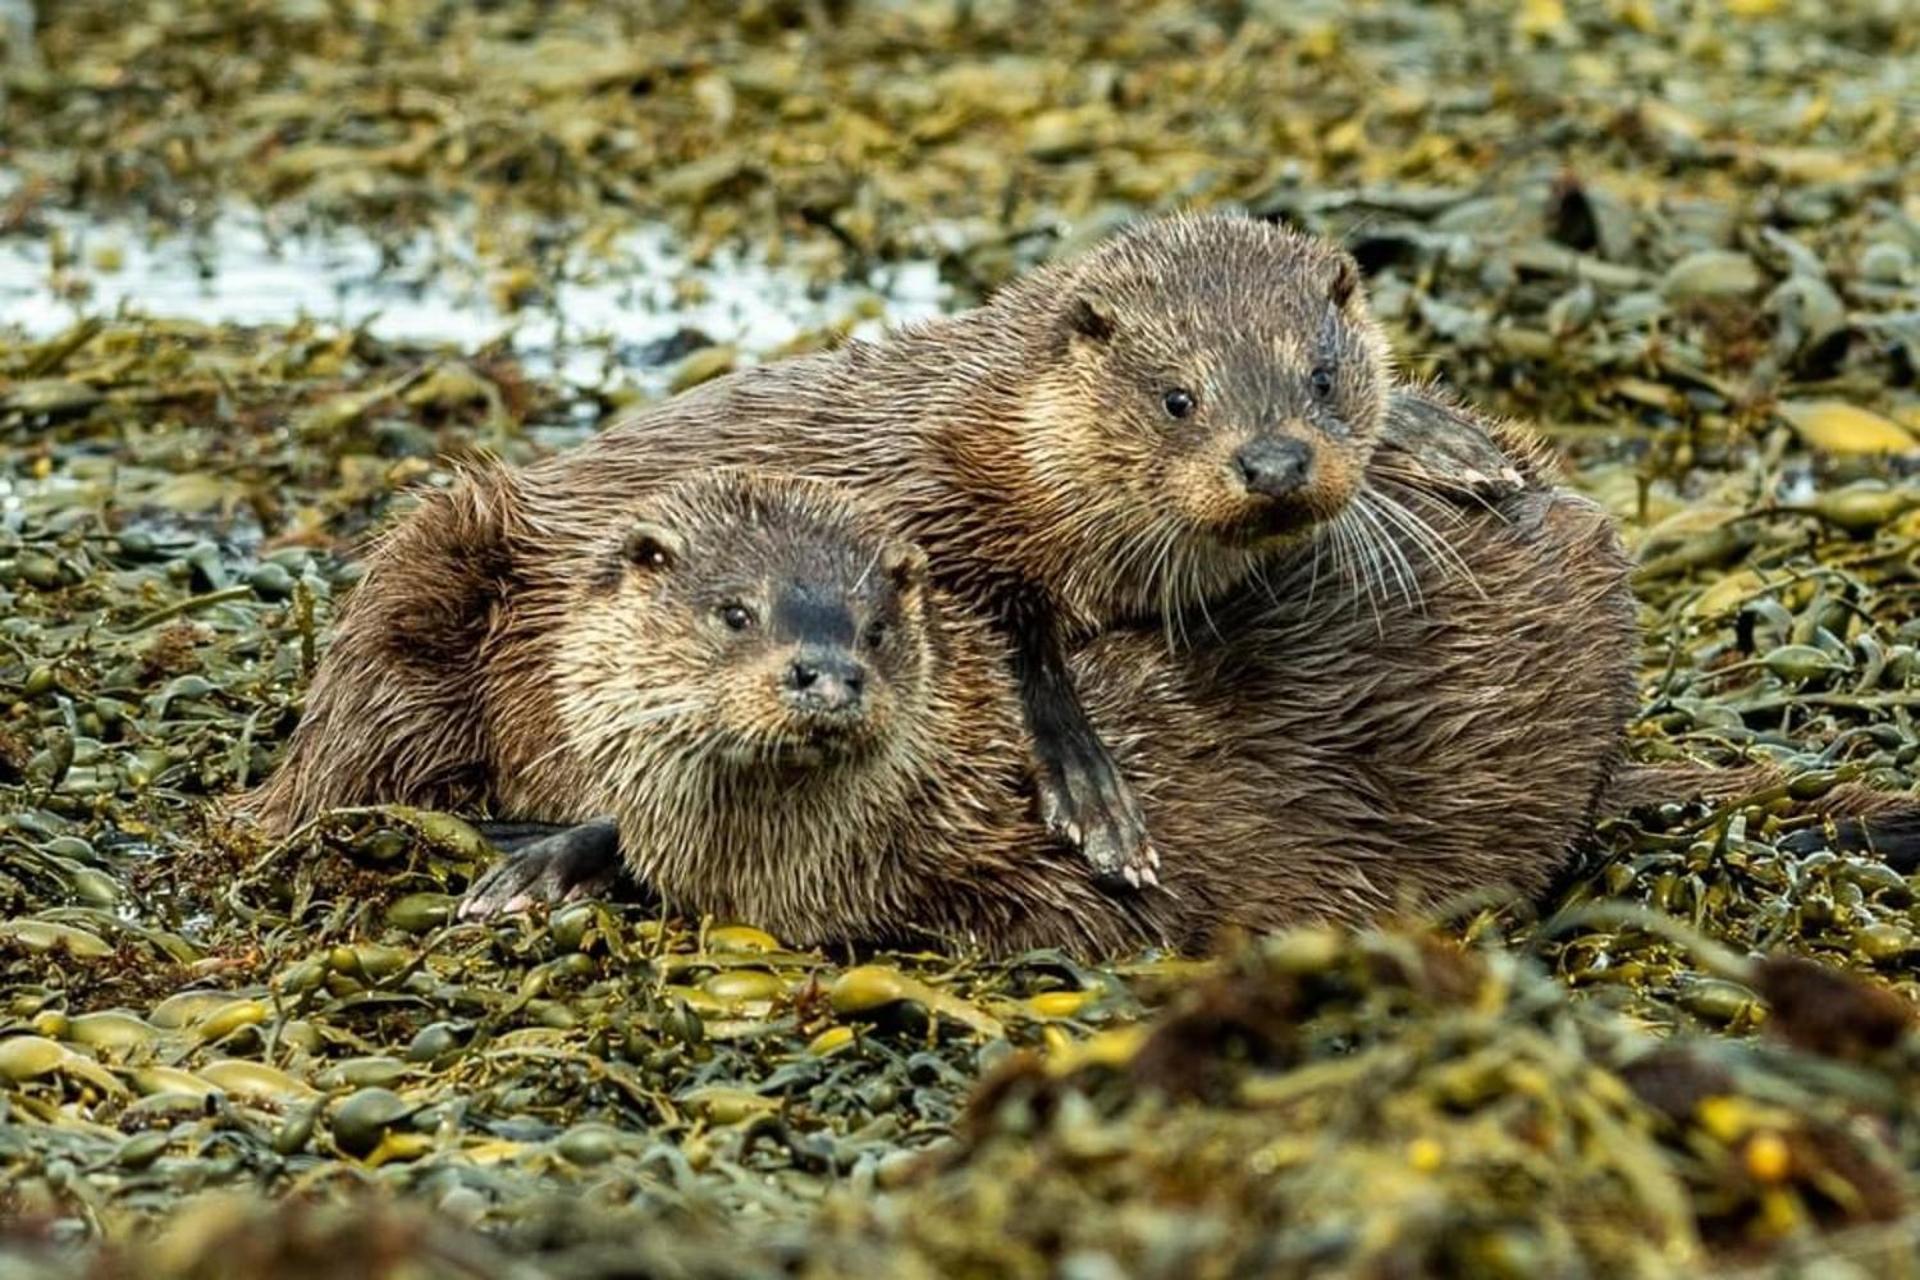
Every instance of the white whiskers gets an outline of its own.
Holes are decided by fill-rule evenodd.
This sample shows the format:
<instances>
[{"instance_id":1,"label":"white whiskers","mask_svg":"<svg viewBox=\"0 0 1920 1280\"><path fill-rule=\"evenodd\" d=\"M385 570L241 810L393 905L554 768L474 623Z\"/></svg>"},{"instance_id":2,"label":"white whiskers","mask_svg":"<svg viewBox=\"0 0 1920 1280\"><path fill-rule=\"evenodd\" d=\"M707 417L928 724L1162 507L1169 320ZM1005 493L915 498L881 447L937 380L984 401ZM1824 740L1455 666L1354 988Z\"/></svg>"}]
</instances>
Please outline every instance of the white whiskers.
<instances>
[{"instance_id":1,"label":"white whiskers","mask_svg":"<svg viewBox=\"0 0 1920 1280\"><path fill-rule=\"evenodd\" d=\"M1373 502L1379 514L1406 534L1420 550L1449 575L1468 585L1476 595L1485 596L1485 592L1467 563L1453 545L1418 513L1386 492L1374 488L1359 495Z\"/></svg>"}]
</instances>

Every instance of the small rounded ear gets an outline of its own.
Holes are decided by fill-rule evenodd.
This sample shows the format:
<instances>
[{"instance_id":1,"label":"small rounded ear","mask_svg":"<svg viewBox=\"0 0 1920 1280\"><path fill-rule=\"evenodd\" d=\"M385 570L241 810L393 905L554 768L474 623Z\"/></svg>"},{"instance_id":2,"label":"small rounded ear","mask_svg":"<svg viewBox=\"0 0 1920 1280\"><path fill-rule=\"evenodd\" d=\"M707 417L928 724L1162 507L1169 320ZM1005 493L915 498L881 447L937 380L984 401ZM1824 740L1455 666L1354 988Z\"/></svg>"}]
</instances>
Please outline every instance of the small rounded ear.
<instances>
[{"instance_id":1,"label":"small rounded ear","mask_svg":"<svg viewBox=\"0 0 1920 1280\"><path fill-rule=\"evenodd\" d=\"M635 524L627 533L622 545L622 556L635 566L650 569L666 569L674 566L686 555L687 543L682 535L662 525L647 520Z\"/></svg>"},{"instance_id":2,"label":"small rounded ear","mask_svg":"<svg viewBox=\"0 0 1920 1280\"><path fill-rule=\"evenodd\" d=\"M1343 252L1336 257L1332 278L1329 285L1329 297L1335 306L1345 310L1359 294L1361 282L1361 271L1356 259Z\"/></svg>"},{"instance_id":3,"label":"small rounded ear","mask_svg":"<svg viewBox=\"0 0 1920 1280\"><path fill-rule=\"evenodd\" d=\"M904 594L918 589L925 581L928 565L927 555L917 544L898 543L890 546L884 551L881 560L881 568L895 589Z\"/></svg>"},{"instance_id":4,"label":"small rounded ear","mask_svg":"<svg viewBox=\"0 0 1920 1280\"><path fill-rule=\"evenodd\" d=\"M1090 293L1079 293L1068 303L1067 318L1068 326L1073 333L1096 342L1104 342L1111 337L1115 329L1114 309L1108 301Z\"/></svg>"}]
</instances>

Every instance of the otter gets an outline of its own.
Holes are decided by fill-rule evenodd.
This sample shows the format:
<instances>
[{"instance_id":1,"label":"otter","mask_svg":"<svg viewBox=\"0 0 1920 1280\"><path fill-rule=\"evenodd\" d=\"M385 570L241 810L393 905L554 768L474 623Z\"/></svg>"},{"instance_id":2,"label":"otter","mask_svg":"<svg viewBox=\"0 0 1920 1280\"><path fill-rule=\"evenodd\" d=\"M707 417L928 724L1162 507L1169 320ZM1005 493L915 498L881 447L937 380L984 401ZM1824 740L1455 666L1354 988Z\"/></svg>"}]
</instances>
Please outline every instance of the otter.
<instances>
[{"instance_id":1,"label":"otter","mask_svg":"<svg viewBox=\"0 0 1920 1280\"><path fill-rule=\"evenodd\" d=\"M534 506L618 505L699 467L743 465L846 483L895 515L905 536L927 550L940 586L997 627L1016 675L1042 820L1108 879L1136 887L1153 879L1159 859L1132 790L1085 713L1065 663L1071 647L1113 625L1159 618L1177 633L1349 505L1375 452L1416 419L1388 415L1390 355L1380 326L1370 317L1356 260L1328 242L1241 215L1170 216L1128 228L1075 260L1036 269L974 310L897 330L885 340L746 369L649 408L524 474ZM1399 454L1462 481L1496 486L1516 479L1499 454L1473 434L1451 434L1458 456L1421 435Z\"/></svg>"},{"instance_id":2,"label":"otter","mask_svg":"<svg viewBox=\"0 0 1920 1280\"><path fill-rule=\"evenodd\" d=\"M337 805L392 802L456 809L484 807L522 823L568 823L614 814L624 866L675 905L764 921L801 940L972 935L962 895L939 906L938 887L977 880L992 892L1050 904L1064 940L1093 949L1161 935L1108 893L1018 803L1027 768L1016 696L993 632L930 583L925 554L835 484L723 468L696 474L613 508L543 508L503 466L473 465L451 489L431 493L376 546L281 767L241 805L278 831ZM562 866L568 887L606 882L617 846L588 849L576 840ZM712 876L716 856L732 864L724 883Z\"/></svg>"},{"instance_id":3,"label":"otter","mask_svg":"<svg viewBox=\"0 0 1920 1280\"><path fill-rule=\"evenodd\" d=\"M613 503L557 504L505 469L476 469L451 490L433 493L380 544L321 672L286 761L250 806L280 828L334 804L401 801L580 827L510 857L471 900L480 913L601 885L616 864L675 908L752 921L796 943L947 941L1006 951L1053 945L1096 956L1152 946L1204 950L1223 928L1271 929L1309 918L1354 922L1498 885L1534 893L1560 869L1619 761L1634 700L1635 626L1624 558L1605 514L1551 485L1536 455L1509 440L1505 464L1527 480L1482 511L1396 478L1387 454L1375 458L1367 486L1388 521L1350 509L1260 580L1227 595L1175 655L1154 624L1108 629L1067 658L1094 725L1132 775L1170 857L1160 886L1115 896L1018 801L1028 774L1023 713L1002 637L948 591L894 522L835 484L721 469ZM1422 418L1458 418L1430 400Z\"/></svg>"}]
</instances>

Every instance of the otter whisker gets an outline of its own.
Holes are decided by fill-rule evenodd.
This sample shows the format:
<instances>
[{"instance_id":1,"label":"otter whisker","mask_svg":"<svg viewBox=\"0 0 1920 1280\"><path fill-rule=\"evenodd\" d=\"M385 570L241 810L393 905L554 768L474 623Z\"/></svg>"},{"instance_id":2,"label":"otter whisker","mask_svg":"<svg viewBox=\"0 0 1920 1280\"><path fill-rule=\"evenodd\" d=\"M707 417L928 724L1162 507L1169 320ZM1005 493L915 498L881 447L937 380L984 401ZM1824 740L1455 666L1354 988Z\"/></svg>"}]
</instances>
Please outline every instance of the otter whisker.
<instances>
[{"instance_id":1,"label":"otter whisker","mask_svg":"<svg viewBox=\"0 0 1920 1280\"><path fill-rule=\"evenodd\" d=\"M1225 638L1222 634L1212 618L1206 602L1207 593L1204 589L1204 584L1195 584L1198 589L1194 590L1190 598L1194 600L1201 614L1204 624L1217 642L1224 642Z\"/></svg>"},{"instance_id":2,"label":"otter whisker","mask_svg":"<svg viewBox=\"0 0 1920 1280\"><path fill-rule=\"evenodd\" d=\"M1340 535L1340 522L1335 520L1326 526L1321 526L1321 534L1327 546L1327 558L1334 577L1344 581L1351 576L1346 569L1346 539Z\"/></svg>"},{"instance_id":3,"label":"otter whisker","mask_svg":"<svg viewBox=\"0 0 1920 1280\"><path fill-rule=\"evenodd\" d=\"M1160 620L1169 652L1177 648L1175 615L1179 609L1177 585L1171 572L1170 559L1179 535L1177 530L1168 526L1154 525L1143 543L1143 559L1141 604L1150 615Z\"/></svg>"},{"instance_id":4,"label":"otter whisker","mask_svg":"<svg viewBox=\"0 0 1920 1280\"><path fill-rule=\"evenodd\" d=\"M1365 547L1355 527L1356 522L1350 507L1331 527L1343 552L1341 559L1348 575L1358 589L1374 620L1376 631L1384 637L1385 632L1384 621L1375 592L1375 577L1377 567L1365 552Z\"/></svg>"},{"instance_id":5,"label":"otter whisker","mask_svg":"<svg viewBox=\"0 0 1920 1280\"><path fill-rule=\"evenodd\" d=\"M1186 581L1188 576L1185 566L1185 548L1181 537L1169 536L1163 558L1167 598L1166 608L1178 632L1179 646L1183 649L1191 647L1191 637L1188 629L1185 603L1192 597Z\"/></svg>"},{"instance_id":6,"label":"otter whisker","mask_svg":"<svg viewBox=\"0 0 1920 1280\"><path fill-rule=\"evenodd\" d=\"M856 592L864 590L874 570L884 556L885 546L876 546L874 553L853 584L852 590Z\"/></svg>"},{"instance_id":7,"label":"otter whisker","mask_svg":"<svg viewBox=\"0 0 1920 1280\"><path fill-rule=\"evenodd\" d=\"M1208 592L1198 559L1190 546L1183 543L1176 561L1183 598L1199 611L1203 624L1212 630L1212 622L1207 612L1205 602ZM1189 634L1188 639L1189 647L1192 642Z\"/></svg>"},{"instance_id":8,"label":"otter whisker","mask_svg":"<svg viewBox=\"0 0 1920 1280\"><path fill-rule=\"evenodd\" d=\"M1154 552L1149 579L1157 588L1159 606L1156 611L1160 616L1168 652L1178 652L1187 642L1174 569L1179 540L1179 531L1171 526L1162 530Z\"/></svg>"},{"instance_id":9,"label":"otter whisker","mask_svg":"<svg viewBox=\"0 0 1920 1280\"><path fill-rule=\"evenodd\" d=\"M1177 612L1172 585L1160 570L1160 563L1166 554L1167 544L1163 541L1156 552L1154 568L1148 580L1153 584L1159 598L1154 612L1160 619L1164 645L1169 653L1177 653L1178 647L1175 632L1175 616Z\"/></svg>"},{"instance_id":10,"label":"otter whisker","mask_svg":"<svg viewBox=\"0 0 1920 1280\"><path fill-rule=\"evenodd\" d=\"M1432 487L1420 481L1417 477L1388 468L1384 468L1368 475L1363 483L1363 490L1382 497L1389 497L1397 490L1410 500L1418 500L1437 509L1435 513L1443 516L1448 524L1458 526L1465 522L1468 512L1457 503L1449 502L1444 505L1436 502ZM1447 496L1457 498L1471 498L1482 506L1486 505L1486 499L1471 489L1463 486L1445 485L1439 486Z\"/></svg>"},{"instance_id":11,"label":"otter whisker","mask_svg":"<svg viewBox=\"0 0 1920 1280\"><path fill-rule=\"evenodd\" d=\"M1170 537L1163 548L1161 556L1162 611L1171 630L1169 639L1170 651L1176 652L1189 646L1184 609L1185 596L1180 568L1181 547L1178 537Z\"/></svg>"},{"instance_id":12,"label":"otter whisker","mask_svg":"<svg viewBox=\"0 0 1920 1280\"><path fill-rule=\"evenodd\" d=\"M1374 620L1377 631L1385 631L1375 591L1375 575L1377 567L1366 553L1365 545L1359 534L1356 519L1349 517L1341 523L1341 537L1349 552L1350 571L1360 587L1363 600Z\"/></svg>"},{"instance_id":13,"label":"otter whisker","mask_svg":"<svg viewBox=\"0 0 1920 1280\"><path fill-rule=\"evenodd\" d=\"M1425 612L1425 599L1419 587L1417 574L1403 549L1387 527L1383 518L1372 505L1372 495L1363 491L1355 495L1354 508L1369 530L1370 541L1382 563L1382 588L1386 588L1385 573L1390 570L1398 583L1404 600L1409 607Z\"/></svg>"},{"instance_id":14,"label":"otter whisker","mask_svg":"<svg viewBox=\"0 0 1920 1280\"><path fill-rule=\"evenodd\" d=\"M1258 585L1272 612L1278 612L1281 606L1274 587L1263 565L1257 563L1250 568L1249 578ZM1315 572L1317 577L1318 540L1316 536L1313 543ZM1310 606L1311 601L1312 583L1310 582L1308 600Z\"/></svg>"},{"instance_id":15,"label":"otter whisker","mask_svg":"<svg viewBox=\"0 0 1920 1280\"><path fill-rule=\"evenodd\" d=\"M1346 545L1341 520L1337 519L1322 526L1322 540L1328 548L1330 565L1334 577L1341 580L1351 581L1352 576L1347 565Z\"/></svg>"},{"instance_id":16,"label":"otter whisker","mask_svg":"<svg viewBox=\"0 0 1920 1280\"><path fill-rule=\"evenodd\" d=\"M1289 557L1281 582L1286 589L1295 589L1304 577L1305 581L1304 606L1310 609L1317 595L1322 574L1322 555L1337 550L1336 540L1331 530L1331 522L1322 522L1313 529L1303 548L1306 555ZM1269 585L1269 597L1277 607L1279 602Z\"/></svg>"},{"instance_id":17,"label":"otter whisker","mask_svg":"<svg viewBox=\"0 0 1920 1280\"><path fill-rule=\"evenodd\" d=\"M1473 486L1451 481L1411 469L1381 464L1371 478L1398 485L1411 493L1431 496L1436 490L1452 497L1470 501L1503 524L1511 524L1511 519L1501 507Z\"/></svg>"},{"instance_id":18,"label":"otter whisker","mask_svg":"<svg viewBox=\"0 0 1920 1280\"><path fill-rule=\"evenodd\" d=\"M1385 553L1388 562L1401 586L1403 598L1409 607L1424 616L1427 611L1427 603L1419 572L1406 549L1377 509L1369 508L1364 513L1368 522L1374 529L1378 544Z\"/></svg>"},{"instance_id":19,"label":"otter whisker","mask_svg":"<svg viewBox=\"0 0 1920 1280\"><path fill-rule=\"evenodd\" d=\"M1367 514L1363 509L1354 508L1355 520L1351 527L1353 538L1367 568L1368 598L1374 612L1377 629L1384 635L1384 609L1390 605L1391 590L1387 578L1388 566L1382 553L1382 549L1372 535L1372 530L1365 518Z\"/></svg>"},{"instance_id":20,"label":"otter whisker","mask_svg":"<svg viewBox=\"0 0 1920 1280\"><path fill-rule=\"evenodd\" d=\"M1423 562L1432 564L1451 576L1458 572L1457 557L1444 539L1411 512L1377 493L1368 497L1373 512L1391 532L1405 537L1413 551L1422 557Z\"/></svg>"},{"instance_id":21,"label":"otter whisker","mask_svg":"<svg viewBox=\"0 0 1920 1280\"><path fill-rule=\"evenodd\" d=\"M1406 531L1440 566L1444 572L1466 584L1478 595L1485 599L1486 592L1465 560L1449 540L1432 527L1420 514L1391 496L1376 490L1369 495L1378 501L1380 513Z\"/></svg>"},{"instance_id":22,"label":"otter whisker","mask_svg":"<svg viewBox=\"0 0 1920 1280\"><path fill-rule=\"evenodd\" d=\"M1140 583L1140 604L1143 609L1153 602L1157 593L1159 603L1164 604L1166 598L1165 585L1156 581L1151 567L1154 550L1163 534L1162 526L1155 522L1129 535L1119 551L1113 558L1117 577L1125 581Z\"/></svg>"}]
</instances>

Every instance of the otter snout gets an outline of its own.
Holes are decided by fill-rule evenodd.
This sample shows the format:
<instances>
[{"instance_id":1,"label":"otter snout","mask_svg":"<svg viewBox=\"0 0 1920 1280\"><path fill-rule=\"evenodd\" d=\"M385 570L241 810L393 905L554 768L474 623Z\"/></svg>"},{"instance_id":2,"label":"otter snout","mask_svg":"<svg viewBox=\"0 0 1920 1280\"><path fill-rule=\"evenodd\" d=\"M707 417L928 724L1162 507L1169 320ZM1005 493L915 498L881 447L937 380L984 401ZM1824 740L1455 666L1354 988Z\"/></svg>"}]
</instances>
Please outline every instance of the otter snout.
<instances>
[{"instance_id":1,"label":"otter snout","mask_svg":"<svg viewBox=\"0 0 1920 1280\"><path fill-rule=\"evenodd\" d=\"M816 648L801 650L789 664L784 674L782 696L791 708L807 713L840 714L859 711L862 707L868 675L865 665L849 654Z\"/></svg>"},{"instance_id":2,"label":"otter snout","mask_svg":"<svg viewBox=\"0 0 1920 1280\"><path fill-rule=\"evenodd\" d=\"M1249 493L1275 499L1289 498L1308 484L1314 457L1313 449L1307 442L1294 438L1261 438L1249 442L1237 451L1233 460L1235 470Z\"/></svg>"}]
</instances>

